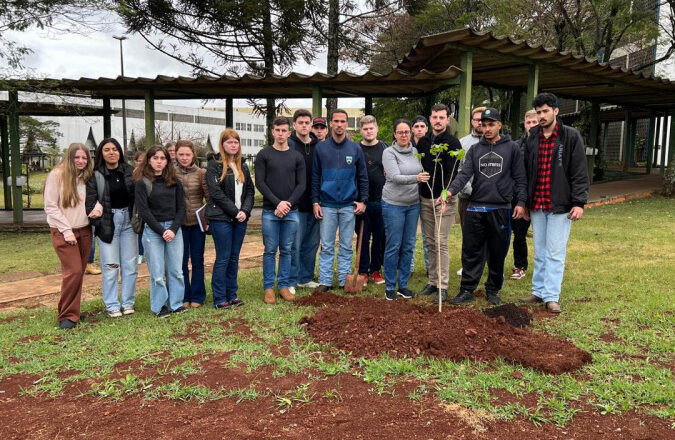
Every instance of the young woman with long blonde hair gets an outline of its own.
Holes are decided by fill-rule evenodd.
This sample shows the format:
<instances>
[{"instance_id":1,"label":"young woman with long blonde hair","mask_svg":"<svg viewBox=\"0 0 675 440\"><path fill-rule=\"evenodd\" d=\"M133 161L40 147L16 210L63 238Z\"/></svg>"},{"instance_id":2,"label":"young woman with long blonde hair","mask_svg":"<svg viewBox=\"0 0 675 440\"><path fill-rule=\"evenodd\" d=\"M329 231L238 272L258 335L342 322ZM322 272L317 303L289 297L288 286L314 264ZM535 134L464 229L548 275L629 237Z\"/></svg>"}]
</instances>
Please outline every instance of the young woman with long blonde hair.
<instances>
[{"instance_id":1,"label":"young woman with long blonde hair","mask_svg":"<svg viewBox=\"0 0 675 440\"><path fill-rule=\"evenodd\" d=\"M83 143L73 143L69 147L62 160L48 175L44 187L44 208L51 231L52 243L61 263L62 283L57 318L60 328L66 330L74 328L80 320L80 306L83 278L92 244L92 231L85 209L86 183L93 175L93 165L89 152Z\"/></svg>"},{"instance_id":2,"label":"young woman with long blonde hair","mask_svg":"<svg viewBox=\"0 0 675 440\"><path fill-rule=\"evenodd\" d=\"M216 258L213 269L212 280L212 289L214 297L214 308L226 308L243 305L243 301L237 297L238 286L237 279L239 256L254 201L254 185L247 166L242 166L241 144L239 135L233 128L227 128L221 133L218 146L219 152L207 165L206 179L210 195L206 208L206 216L209 221L216 250Z\"/></svg>"}]
</instances>

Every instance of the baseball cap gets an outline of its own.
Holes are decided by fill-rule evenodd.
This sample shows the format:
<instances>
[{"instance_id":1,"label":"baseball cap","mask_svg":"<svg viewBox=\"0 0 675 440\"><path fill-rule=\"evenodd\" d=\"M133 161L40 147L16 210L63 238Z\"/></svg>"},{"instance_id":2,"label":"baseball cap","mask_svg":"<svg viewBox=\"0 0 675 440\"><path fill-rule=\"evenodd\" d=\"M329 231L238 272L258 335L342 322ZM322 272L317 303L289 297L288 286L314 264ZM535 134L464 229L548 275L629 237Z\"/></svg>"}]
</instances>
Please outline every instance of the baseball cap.
<instances>
[{"instance_id":1,"label":"baseball cap","mask_svg":"<svg viewBox=\"0 0 675 440\"><path fill-rule=\"evenodd\" d=\"M501 122L501 117L498 109L494 108L487 108L487 109L483 111L481 116L481 120L491 120Z\"/></svg>"},{"instance_id":2,"label":"baseball cap","mask_svg":"<svg viewBox=\"0 0 675 440\"><path fill-rule=\"evenodd\" d=\"M327 123L325 118L321 117L317 117L313 119L312 127L313 126L322 126L327 127Z\"/></svg>"},{"instance_id":3,"label":"baseball cap","mask_svg":"<svg viewBox=\"0 0 675 440\"><path fill-rule=\"evenodd\" d=\"M428 126L429 125L428 121L426 117L422 115L417 115L412 121L412 125L414 125L418 122L422 122L426 125Z\"/></svg>"}]
</instances>

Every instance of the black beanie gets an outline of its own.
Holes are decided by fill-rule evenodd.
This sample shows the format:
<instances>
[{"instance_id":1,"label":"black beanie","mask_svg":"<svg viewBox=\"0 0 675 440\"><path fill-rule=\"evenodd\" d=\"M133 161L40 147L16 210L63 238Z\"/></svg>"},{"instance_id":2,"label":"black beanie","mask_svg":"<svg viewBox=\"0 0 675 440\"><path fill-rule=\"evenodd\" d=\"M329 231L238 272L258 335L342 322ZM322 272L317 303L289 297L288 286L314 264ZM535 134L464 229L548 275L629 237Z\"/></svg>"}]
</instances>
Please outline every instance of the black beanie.
<instances>
[{"instance_id":1,"label":"black beanie","mask_svg":"<svg viewBox=\"0 0 675 440\"><path fill-rule=\"evenodd\" d=\"M413 125L418 122L420 122L420 121L425 123L425 125L430 126L426 117L422 115L416 115L418 116L414 117L412 121L412 125Z\"/></svg>"}]
</instances>

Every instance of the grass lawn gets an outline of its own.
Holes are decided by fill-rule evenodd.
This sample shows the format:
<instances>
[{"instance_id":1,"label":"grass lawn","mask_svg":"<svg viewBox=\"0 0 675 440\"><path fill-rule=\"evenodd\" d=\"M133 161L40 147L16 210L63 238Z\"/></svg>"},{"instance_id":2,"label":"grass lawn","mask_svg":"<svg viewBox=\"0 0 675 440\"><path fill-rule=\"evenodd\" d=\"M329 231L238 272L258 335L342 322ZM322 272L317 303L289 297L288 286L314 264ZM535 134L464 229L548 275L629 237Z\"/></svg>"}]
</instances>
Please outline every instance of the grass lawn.
<instances>
[{"instance_id":1,"label":"grass lawn","mask_svg":"<svg viewBox=\"0 0 675 440\"><path fill-rule=\"evenodd\" d=\"M309 404L322 398L294 387L281 394L250 387L195 385L185 378L205 372L202 363L216 354L229 353L221 368L241 368L251 375L267 367L277 379L298 373L307 374L311 382L342 374L355 376L371 385L371 393L384 396L400 392L402 384L415 384L406 394L410 404L422 410L432 402L459 406L497 421L523 420L534 425L569 425L579 413L620 414L629 411L671 420L675 419L675 318L673 299L675 280L675 200L653 198L586 210L583 220L573 225L568 251L560 317L535 319L533 329L568 339L593 355L593 362L577 372L553 376L501 361L492 363L454 362L428 357L362 359L314 343L297 323L301 317L312 313L312 308L281 303L270 307L261 302L261 269L244 270L239 273L240 296L247 304L237 310L217 311L208 306L160 321L149 313L148 289L140 289L135 315L114 320L103 314L100 299L83 305L83 311L91 315L77 330L65 333L56 328L53 309L42 308L0 316L0 390L3 378L22 373L36 376L20 391L23 399L60 397L71 383L86 381L87 386L81 397L119 401L140 396L147 401L167 400L204 402L227 399L239 402L273 397L280 409ZM38 268L57 264L48 238L26 237L34 251L27 251L0 235L1 274L10 258ZM451 233L451 295L457 291L460 243L459 227ZM525 280L505 282L502 298L508 302L529 294L531 270ZM425 283L420 243L412 289L419 290ZM121 377L117 373L121 363L134 362L141 368ZM382 296L382 287L369 284L363 296ZM156 368L156 375L143 376L143 368ZM505 270L511 271L512 257L509 253ZM234 331L243 324L250 332ZM498 396L513 396L506 404Z\"/></svg>"},{"instance_id":2,"label":"grass lawn","mask_svg":"<svg viewBox=\"0 0 675 440\"><path fill-rule=\"evenodd\" d=\"M38 172L31 172L29 176L29 185L36 191L31 196L31 201L30 208L44 208L43 192L44 183L48 173L44 171L40 171ZM23 206L28 208L28 195L23 193ZM0 209L4 209L4 198L0 196ZM0 195L3 191L4 179L0 184Z\"/></svg>"}]
</instances>

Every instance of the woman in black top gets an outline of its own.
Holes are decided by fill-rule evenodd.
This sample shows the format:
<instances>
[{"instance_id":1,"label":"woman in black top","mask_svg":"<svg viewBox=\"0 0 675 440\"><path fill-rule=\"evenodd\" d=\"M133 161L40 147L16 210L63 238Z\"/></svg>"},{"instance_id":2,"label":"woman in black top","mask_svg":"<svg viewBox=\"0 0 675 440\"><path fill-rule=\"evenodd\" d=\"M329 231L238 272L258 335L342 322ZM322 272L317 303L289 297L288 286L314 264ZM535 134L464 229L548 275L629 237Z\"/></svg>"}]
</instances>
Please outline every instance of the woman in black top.
<instances>
[{"instance_id":1,"label":"woman in black top","mask_svg":"<svg viewBox=\"0 0 675 440\"><path fill-rule=\"evenodd\" d=\"M142 164L134 172L136 202L139 215L145 224L142 237L146 260L150 275L150 296L151 310L161 319L172 313L188 311L183 305L184 285L182 268L183 252L183 241L180 228L185 214L185 205L182 185L176 177L173 165L169 164L169 152L160 144L149 149ZM163 277L166 272L166 283Z\"/></svg>"},{"instance_id":2,"label":"woman in black top","mask_svg":"<svg viewBox=\"0 0 675 440\"><path fill-rule=\"evenodd\" d=\"M125 162L122 149L117 139L110 138L102 140L95 153L94 176L87 181L85 207L91 223L95 228L95 234L99 240L99 252L102 274L102 297L109 317L119 317L123 314L133 314L136 294L136 282L138 270L137 258L138 250L137 236L131 227L130 216L134 203L134 184L132 178L133 168ZM118 274L121 269L121 305L118 297Z\"/></svg>"}]
</instances>

